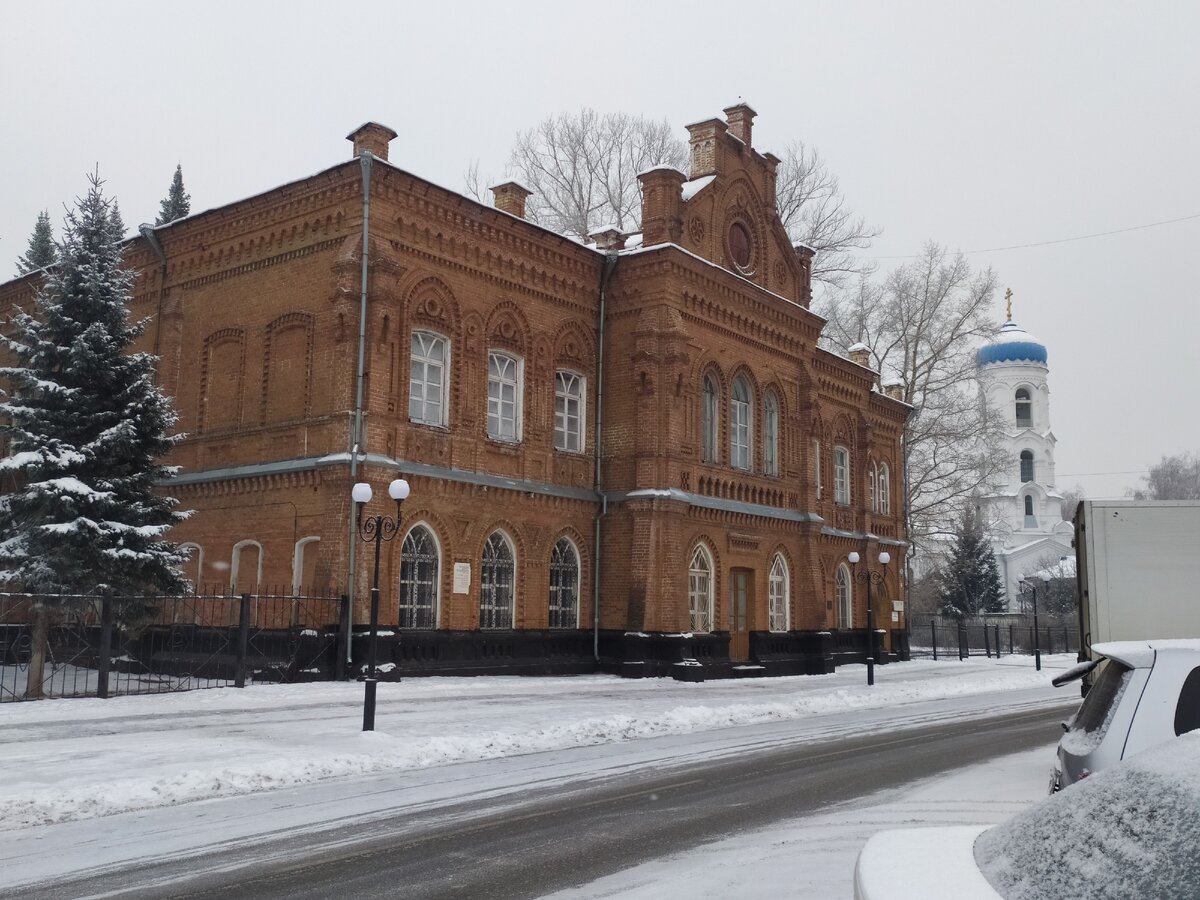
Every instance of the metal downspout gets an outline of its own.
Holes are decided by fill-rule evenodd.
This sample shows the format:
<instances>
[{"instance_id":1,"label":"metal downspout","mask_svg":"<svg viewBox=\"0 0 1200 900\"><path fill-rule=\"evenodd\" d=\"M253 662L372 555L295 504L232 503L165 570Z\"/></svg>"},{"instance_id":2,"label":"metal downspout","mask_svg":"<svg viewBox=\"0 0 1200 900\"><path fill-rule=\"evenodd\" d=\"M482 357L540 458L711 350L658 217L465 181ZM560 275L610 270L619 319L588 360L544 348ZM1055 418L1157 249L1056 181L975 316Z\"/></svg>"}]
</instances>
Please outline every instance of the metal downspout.
<instances>
[{"instance_id":1,"label":"metal downspout","mask_svg":"<svg viewBox=\"0 0 1200 900\"><path fill-rule=\"evenodd\" d=\"M363 190L363 220L360 285L360 314L356 379L356 392L350 451L350 472L352 484L357 480L359 454L365 454L365 436L363 430L363 412L368 281L370 196L370 181L372 164L374 157L370 151L363 151L360 156ZM357 531L354 504L350 504L348 519L348 581L347 592L349 607L349 620L346 632L345 647L347 670L352 662L352 633L354 617Z\"/></svg>"},{"instance_id":2,"label":"metal downspout","mask_svg":"<svg viewBox=\"0 0 1200 900\"><path fill-rule=\"evenodd\" d=\"M603 389L606 288L618 261L618 250L607 251L603 266L599 294L597 357L596 378L597 392L594 446L595 463L594 486L600 500L600 508L594 523L593 580L593 652L595 661L599 663L599 611L601 564L601 523L607 512L607 496L603 489L602 464Z\"/></svg>"}]
</instances>

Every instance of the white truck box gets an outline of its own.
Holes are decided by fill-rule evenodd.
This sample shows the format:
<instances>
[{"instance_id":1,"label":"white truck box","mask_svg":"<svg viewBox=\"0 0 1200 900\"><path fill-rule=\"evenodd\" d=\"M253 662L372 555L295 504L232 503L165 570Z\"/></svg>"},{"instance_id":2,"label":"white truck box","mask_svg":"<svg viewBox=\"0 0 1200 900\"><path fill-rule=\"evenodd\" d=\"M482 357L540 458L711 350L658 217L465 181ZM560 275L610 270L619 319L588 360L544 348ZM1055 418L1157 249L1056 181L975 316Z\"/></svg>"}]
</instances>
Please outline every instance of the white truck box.
<instances>
[{"instance_id":1,"label":"white truck box","mask_svg":"<svg viewBox=\"0 0 1200 900\"><path fill-rule=\"evenodd\" d=\"M1080 660L1090 658L1090 645L1105 641L1200 637L1200 501L1084 501L1078 505L1074 519L1080 604Z\"/></svg>"}]
</instances>

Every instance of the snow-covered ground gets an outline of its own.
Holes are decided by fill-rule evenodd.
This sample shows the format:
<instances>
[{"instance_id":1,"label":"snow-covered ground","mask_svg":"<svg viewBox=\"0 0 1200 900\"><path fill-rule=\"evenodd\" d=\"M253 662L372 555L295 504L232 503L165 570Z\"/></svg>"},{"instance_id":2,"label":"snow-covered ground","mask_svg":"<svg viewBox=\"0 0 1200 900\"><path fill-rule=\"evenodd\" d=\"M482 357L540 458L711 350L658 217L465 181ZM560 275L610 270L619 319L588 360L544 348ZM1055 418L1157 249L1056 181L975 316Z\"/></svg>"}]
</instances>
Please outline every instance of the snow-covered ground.
<instances>
[{"instance_id":1,"label":"snow-covered ground","mask_svg":"<svg viewBox=\"0 0 1200 900\"><path fill-rule=\"evenodd\" d=\"M376 732L361 733L363 687L357 683L279 685L100 700L58 700L0 705L0 831L0 864L10 885L136 858L175 855L285 829L314 830L341 816L394 815L398 807L444 802L467 793L501 795L541 784L595 777L596 772L663 766L775 744L805 742L1063 702L1071 697L1049 686L1049 678L1075 661L1065 655L1044 658L1045 671L1036 673L1029 657L912 662L879 667L875 687L867 688L862 666L848 666L829 676L684 683L665 680L630 681L602 675L567 678L427 678L380 684ZM838 844L844 853L819 852L808 871L840 883L863 840L876 828L898 821L923 821L932 808L919 792L903 802L838 812L823 826L813 819L772 829L771 845L792 860L798 845ZM990 770L988 793L1008 772L1044 786L1050 750L1034 766L1020 759ZM996 798L960 813L1002 819L1020 794L1009 786L995 789ZM181 814L205 800L204 815L182 827ZM737 839L717 845L718 852L742 852ZM633 881L617 884L617 892L638 890ZM836 896L814 886L809 896ZM526 767L510 757L532 755ZM945 797L970 797L960 789ZM932 820L947 821L944 808Z\"/></svg>"}]
</instances>

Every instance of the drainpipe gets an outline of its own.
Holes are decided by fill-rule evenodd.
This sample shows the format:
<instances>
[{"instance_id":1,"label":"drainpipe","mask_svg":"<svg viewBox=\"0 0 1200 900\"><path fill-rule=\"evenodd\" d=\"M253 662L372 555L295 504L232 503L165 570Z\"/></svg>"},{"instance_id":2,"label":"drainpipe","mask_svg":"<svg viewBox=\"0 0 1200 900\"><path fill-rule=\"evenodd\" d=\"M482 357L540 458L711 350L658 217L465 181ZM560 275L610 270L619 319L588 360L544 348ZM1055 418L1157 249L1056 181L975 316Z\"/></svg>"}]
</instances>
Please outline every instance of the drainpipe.
<instances>
[{"instance_id":1,"label":"drainpipe","mask_svg":"<svg viewBox=\"0 0 1200 900\"><path fill-rule=\"evenodd\" d=\"M594 488L600 499L600 508L594 522L593 585L593 652L595 661L599 663L599 610L601 567L601 534L602 520L607 512L607 497L603 489L602 465L603 388L604 366L605 300L607 286L619 259L617 250L606 251L600 283L599 298L596 378L597 394L594 433L594 453L595 459Z\"/></svg>"},{"instance_id":2,"label":"drainpipe","mask_svg":"<svg viewBox=\"0 0 1200 900\"><path fill-rule=\"evenodd\" d=\"M356 392L350 451L350 472L352 484L357 480L359 455L365 453L365 437L363 427L363 416L369 249L370 182L372 164L374 157L370 151L363 151L360 156L363 190L363 221L360 284L360 314L356 379ZM351 504L348 519L348 539L349 543L348 564L348 585L349 619L346 635L345 651L348 671L352 660L352 633L354 615L357 532L354 504Z\"/></svg>"},{"instance_id":3,"label":"drainpipe","mask_svg":"<svg viewBox=\"0 0 1200 900\"><path fill-rule=\"evenodd\" d=\"M156 378L161 382L158 373L159 369L157 363L160 356L161 327L163 304L167 271L167 259L164 251L155 233L154 226L147 224L141 224L138 229L158 259L160 266L160 282L157 297L155 321L155 332L153 350L153 354L156 360Z\"/></svg>"}]
</instances>

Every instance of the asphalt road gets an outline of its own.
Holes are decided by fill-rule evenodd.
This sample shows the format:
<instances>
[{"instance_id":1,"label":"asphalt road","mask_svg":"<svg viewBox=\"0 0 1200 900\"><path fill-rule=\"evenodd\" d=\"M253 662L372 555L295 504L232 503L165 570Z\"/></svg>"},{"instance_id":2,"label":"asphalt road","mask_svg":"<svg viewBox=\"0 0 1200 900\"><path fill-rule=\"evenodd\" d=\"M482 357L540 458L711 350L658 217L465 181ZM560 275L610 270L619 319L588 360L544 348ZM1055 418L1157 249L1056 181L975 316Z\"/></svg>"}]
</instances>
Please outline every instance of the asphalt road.
<instances>
[{"instance_id":1,"label":"asphalt road","mask_svg":"<svg viewBox=\"0 0 1200 900\"><path fill-rule=\"evenodd\" d=\"M331 841L329 833L298 835L256 846L236 860L220 853L96 874L89 878L44 885L18 896L46 898L113 896L132 898L339 898L362 897L445 898L529 898L578 884L744 830L757 829L966 764L1047 744L1060 734L1059 722L1075 707L1071 705L886 733L788 746L661 772L645 771L484 800L458 806L440 805L387 820L347 826Z\"/></svg>"}]
</instances>

